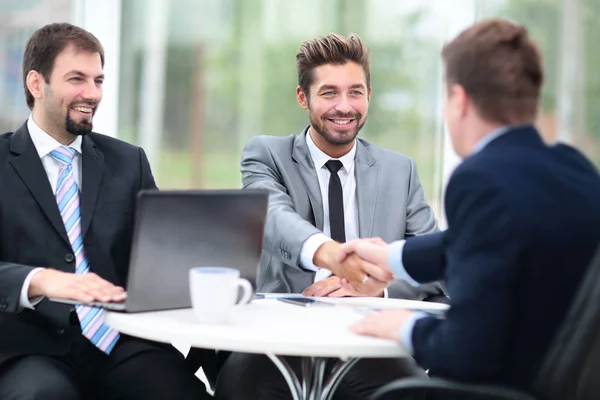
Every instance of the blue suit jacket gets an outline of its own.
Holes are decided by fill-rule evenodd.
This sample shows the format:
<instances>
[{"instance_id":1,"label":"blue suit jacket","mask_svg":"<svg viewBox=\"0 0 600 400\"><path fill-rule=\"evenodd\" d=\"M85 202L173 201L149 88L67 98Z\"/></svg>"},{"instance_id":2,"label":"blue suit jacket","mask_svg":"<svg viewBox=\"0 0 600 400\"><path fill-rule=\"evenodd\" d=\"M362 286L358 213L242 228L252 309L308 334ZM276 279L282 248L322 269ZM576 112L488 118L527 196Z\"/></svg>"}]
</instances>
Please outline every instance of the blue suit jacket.
<instances>
[{"instance_id":1,"label":"blue suit jacket","mask_svg":"<svg viewBox=\"0 0 600 400\"><path fill-rule=\"evenodd\" d=\"M594 166L576 150L564 144L546 146L534 127L522 127L508 132L492 141L479 152L466 159L454 172L447 187L445 205L449 229L440 233L409 239L404 247L403 262L408 273L419 282L444 279L451 299L451 308L444 320L429 317L419 320L414 327L412 338L416 360L433 374L463 381L497 383L529 390L551 341L563 319L596 247L600 241L600 176Z\"/></svg>"}]
</instances>

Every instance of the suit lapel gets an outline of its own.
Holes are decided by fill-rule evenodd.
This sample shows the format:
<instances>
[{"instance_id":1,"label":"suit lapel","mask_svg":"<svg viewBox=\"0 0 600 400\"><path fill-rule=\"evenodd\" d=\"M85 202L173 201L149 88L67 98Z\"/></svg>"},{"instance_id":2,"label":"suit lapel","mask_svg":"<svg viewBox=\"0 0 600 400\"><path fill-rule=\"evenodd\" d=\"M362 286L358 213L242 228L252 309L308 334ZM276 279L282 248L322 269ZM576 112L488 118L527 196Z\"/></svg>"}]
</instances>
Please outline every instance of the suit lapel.
<instances>
[{"instance_id":1,"label":"suit lapel","mask_svg":"<svg viewBox=\"0 0 600 400\"><path fill-rule=\"evenodd\" d=\"M30 136L26 123L25 123L14 133L11 139L10 148L11 152L17 156L9 160L17 174L27 187L45 215L66 243L70 244L54 195L45 170Z\"/></svg>"},{"instance_id":2,"label":"suit lapel","mask_svg":"<svg viewBox=\"0 0 600 400\"><path fill-rule=\"evenodd\" d=\"M379 187L378 183L379 171L375 158L373 158L364 143L360 139L357 142L357 148L355 168L358 216L359 218L359 234L361 238L371 237L373 230L375 208Z\"/></svg>"},{"instance_id":3,"label":"suit lapel","mask_svg":"<svg viewBox=\"0 0 600 400\"><path fill-rule=\"evenodd\" d=\"M296 167L306 189L311 203L313 214L315 218L315 225L318 229L323 230L323 207L320 188L316 171L306 143L306 136L308 129L307 127L304 132L296 137L293 146L292 157L296 163Z\"/></svg>"},{"instance_id":4,"label":"suit lapel","mask_svg":"<svg viewBox=\"0 0 600 400\"><path fill-rule=\"evenodd\" d=\"M81 221L82 237L85 237L87 231L90 225L97 199L102 179L104 167L104 159L102 154L96 147L90 136L84 136L82 143L82 175L81 212Z\"/></svg>"}]
</instances>

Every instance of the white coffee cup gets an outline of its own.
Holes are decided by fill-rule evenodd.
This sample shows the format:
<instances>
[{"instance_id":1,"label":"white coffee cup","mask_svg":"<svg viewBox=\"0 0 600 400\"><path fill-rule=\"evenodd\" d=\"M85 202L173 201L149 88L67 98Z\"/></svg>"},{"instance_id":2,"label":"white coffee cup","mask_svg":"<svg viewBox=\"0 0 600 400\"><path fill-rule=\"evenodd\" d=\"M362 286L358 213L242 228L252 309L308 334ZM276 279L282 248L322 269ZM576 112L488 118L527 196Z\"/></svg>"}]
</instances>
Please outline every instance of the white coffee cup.
<instances>
[{"instance_id":1,"label":"white coffee cup","mask_svg":"<svg viewBox=\"0 0 600 400\"><path fill-rule=\"evenodd\" d=\"M189 273L190 283L191 303L197 320L204 323L222 323L227 322L234 307L251 302L253 291L252 286L248 280L240 278L240 272L234 268L216 267L196 267L191 269ZM239 289L242 289L243 294L241 300L237 302Z\"/></svg>"}]
</instances>

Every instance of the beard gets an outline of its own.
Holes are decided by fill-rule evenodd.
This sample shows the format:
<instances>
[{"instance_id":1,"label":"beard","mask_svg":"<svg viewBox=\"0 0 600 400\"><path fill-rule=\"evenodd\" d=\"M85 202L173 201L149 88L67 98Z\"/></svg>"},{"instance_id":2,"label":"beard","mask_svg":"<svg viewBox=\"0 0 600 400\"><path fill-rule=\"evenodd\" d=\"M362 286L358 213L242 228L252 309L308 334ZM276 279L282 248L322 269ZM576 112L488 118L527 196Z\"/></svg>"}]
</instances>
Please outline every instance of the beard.
<instances>
[{"instance_id":1,"label":"beard","mask_svg":"<svg viewBox=\"0 0 600 400\"><path fill-rule=\"evenodd\" d=\"M326 114L317 119L312 113L309 113L310 122L313 129L330 144L336 146L344 146L353 142L364 125L366 121L362 121L362 114L356 112L344 114L337 112ZM358 126L343 133L338 132L332 133L325 125L327 119L334 119L337 118L351 118L358 122Z\"/></svg>"},{"instance_id":2,"label":"beard","mask_svg":"<svg viewBox=\"0 0 600 400\"><path fill-rule=\"evenodd\" d=\"M65 124L65 128L67 132L71 133L73 135L79 136L83 136L88 134L92 131L93 127L91 120L84 120L80 122L77 122L70 118L70 112L67 112Z\"/></svg>"}]
</instances>

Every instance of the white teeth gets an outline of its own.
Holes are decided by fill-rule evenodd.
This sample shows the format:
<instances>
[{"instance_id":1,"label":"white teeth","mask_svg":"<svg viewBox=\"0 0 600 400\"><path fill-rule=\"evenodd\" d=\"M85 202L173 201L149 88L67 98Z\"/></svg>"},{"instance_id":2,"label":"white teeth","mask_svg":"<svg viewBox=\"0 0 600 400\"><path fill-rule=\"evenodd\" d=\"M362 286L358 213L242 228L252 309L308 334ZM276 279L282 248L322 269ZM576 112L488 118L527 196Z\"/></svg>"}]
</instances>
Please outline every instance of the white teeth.
<instances>
[{"instance_id":1,"label":"white teeth","mask_svg":"<svg viewBox=\"0 0 600 400\"><path fill-rule=\"evenodd\" d=\"M334 120L334 123L341 125L345 125L350 123L352 121L350 120Z\"/></svg>"},{"instance_id":2,"label":"white teeth","mask_svg":"<svg viewBox=\"0 0 600 400\"><path fill-rule=\"evenodd\" d=\"M86 107L77 106L72 108L77 111L79 111L85 113L90 113L92 112L92 108Z\"/></svg>"}]
</instances>

